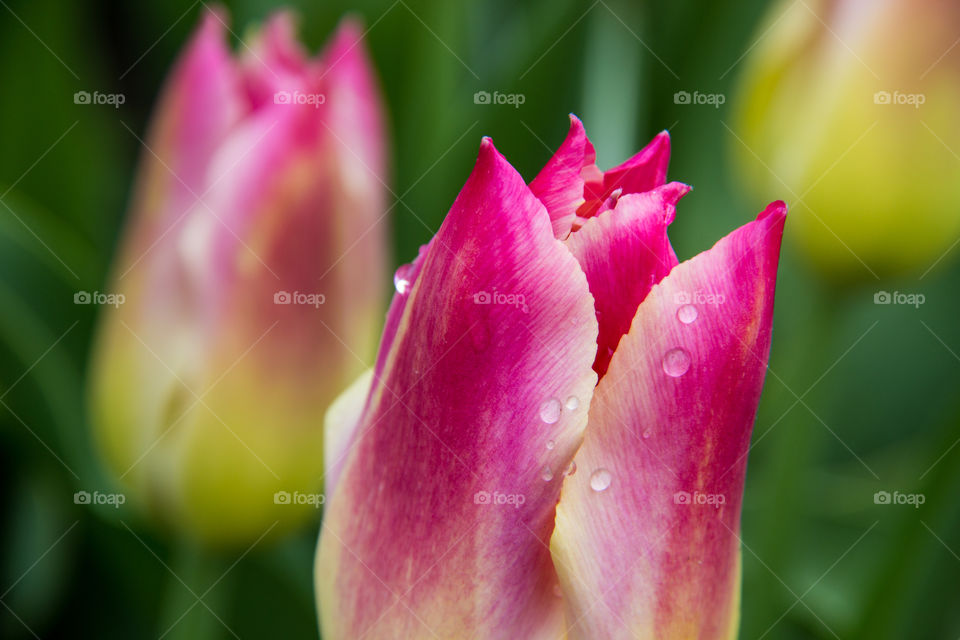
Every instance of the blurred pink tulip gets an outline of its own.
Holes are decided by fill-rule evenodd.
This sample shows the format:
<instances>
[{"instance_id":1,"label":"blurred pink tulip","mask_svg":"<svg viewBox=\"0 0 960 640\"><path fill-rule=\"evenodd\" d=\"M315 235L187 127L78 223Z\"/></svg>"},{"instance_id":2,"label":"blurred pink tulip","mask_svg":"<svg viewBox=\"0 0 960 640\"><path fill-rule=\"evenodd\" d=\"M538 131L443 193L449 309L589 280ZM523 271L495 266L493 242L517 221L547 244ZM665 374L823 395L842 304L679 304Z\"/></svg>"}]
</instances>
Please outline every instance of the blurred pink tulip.
<instances>
[{"instance_id":1,"label":"blurred pink tulip","mask_svg":"<svg viewBox=\"0 0 960 640\"><path fill-rule=\"evenodd\" d=\"M322 485L322 420L325 407L374 355L383 302L388 236L385 221L385 147L380 96L356 24L344 21L318 59L309 58L296 40L292 16L276 13L234 57L227 46L223 13L207 11L163 90L147 136L129 222L114 268L111 287L127 299L117 310L104 310L95 347L91 395L93 425L109 465L141 501L169 526L212 542L254 541L278 520L286 528L314 513Z\"/></svg>"},{"instance_id":2,"label":"blurred pink tulip","mask_svg":"<svg viewBox=\"0 0 960 640\"><path fill-rule=\"evenodd\" d=\"M436 236L398 276L407 283L393 298L376 365L337 401L327 416L328 503L316 561L317 595L323 638L677 638L735 638L739 611L740 517L747 449L768 360L779 250L786 210L780 201L697 257L679 264L666 234L686 185L665 182L670 140L665 133L623 165L601 173L580 121L574 118L566 142L529 186L485 138L475 167Z\"/></svg>"}]
</instances>

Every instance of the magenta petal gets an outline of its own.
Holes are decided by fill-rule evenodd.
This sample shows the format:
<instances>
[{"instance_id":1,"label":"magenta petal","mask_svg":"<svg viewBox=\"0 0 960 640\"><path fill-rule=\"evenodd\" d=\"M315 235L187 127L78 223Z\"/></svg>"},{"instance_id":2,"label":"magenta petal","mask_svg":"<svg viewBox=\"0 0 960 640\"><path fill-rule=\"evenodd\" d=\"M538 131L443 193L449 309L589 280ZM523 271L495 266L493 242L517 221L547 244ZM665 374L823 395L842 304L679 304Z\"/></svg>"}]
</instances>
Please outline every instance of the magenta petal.
<instances>
[{"instance_id":1,"label":"magenta petal","mask_svg":"<svg viewBox=\"0 0 960 640\"><path fill-rule=\"evenodd\" d=\"M617 189L622 189L622 194L639 193L652 189L665 183L670 156L670 141L669 134L665 131L657 135L647 146L625 162L604 172L603 184L607 195Z\"/></svg>"},{"instance_id":2,"label":"magenta petal","mask_svg":"<svg viewBox=\"0 0 960 640\"><path fill-rule=\"evenodd\" d=\"M196 202L196 193L202 193L208 177L208 165L218 146L243 115L244 107L237 70L226 43L224 17L214 11L207 11L163 89L147 139L150 151L144 154L144 168L139 176L137 209L150 209L149 218L160 223L160 231L149 231L154 239Z\"/></svg>"},{"instance_id":3,"label":"magenta petal","mask_svg":"<svg viewBox=\"0 0 960 640\"><path fill-rule=\"evenodd\" d=\"M294 13L288 10L281 10L272 14L263 25L250 39L250 43L241 48L241 67L244 73L248 95L254 109L273 104L275 94L280 91L307 90L311 88L308 80L310 64L306 53L296 37L297 22Z\"/></svg>"},{"instance_id":4,"label":"magenta petal","mask_svg":"<svg viewBox=\"0 0 960 640\"><path fill-rule=\"evenodd\" d=\"M587 137L582 122L571 113L570 118L571 124L567 137L554 155L530 184L530 189L545 206L550 216L555 236L561 240L570 233L578 208L584 203L584 178L581 172L595 163L595 150Z\"/></svg>"},{"instance_id":5,"label":"magenta petal","mask_svg":"<svg viewBox=\"0 0 960 640\"><path fill-rule=\"evenodd\" d=\"M490 638L556 638L563 630L560 603L552 591L557 577L546 545L552 532L562 473L580 444L596 376L592 369L597 328L586 279L575 259L554 236L546 210L488 139L484 141L474 170L419 264L405 304L393 306L401 315L385 345L356 437L325 514L316 573L323 638L475 637Z\"/></svg>"},{"instance_id":6,"label":"magenta petal","mask_svg":"<svg viewBox=\"0 0 960 640\"><path fill-rule=\"evenodd\" d=\"M644 192L665 184L670 154L670 145L669 134L665 131L656 136L645 148L623 163L603 173L602 178L598 176L586 182L584 194L585 204L577 210L578 220L573 224L576 230L583 221L615 206L617 198L621 195Z\"/></svg>"},{"instance_id":7,"label":"magenta petal","mask_svg":"<svg viewBox=\"0 0 960 640\"><path fill-rule=\"evenodd\" d=\"M602 377L621 338L629 329L639 305L653 286L669 273L678 262L667 236L667 228L674 218L676 202L691 189L680 183L671 183L647 192L622 196L614 208L587 220L582 228L569 236L565 242L586 273L591 292L594 296L599 325L598 348L594 369Z\"/></svg>"},{"instance_id":8,"label":"magenta petal","mask_svg":"<svg viewBox=\"0 0 960 640\"><path fill-rule=\"evenodd\" d=\"M736 637L740 575L740 515L748 445L768 361L776 276L785 212L783 203L773 203L756 220L736 230L707 251L675 267L642 301L628 334L623 339L595 393L584 443L576 458L578 472L565 480L552 547L571 626L568 638L600 638L727 639Z\"/></svg>"}]
</instances>

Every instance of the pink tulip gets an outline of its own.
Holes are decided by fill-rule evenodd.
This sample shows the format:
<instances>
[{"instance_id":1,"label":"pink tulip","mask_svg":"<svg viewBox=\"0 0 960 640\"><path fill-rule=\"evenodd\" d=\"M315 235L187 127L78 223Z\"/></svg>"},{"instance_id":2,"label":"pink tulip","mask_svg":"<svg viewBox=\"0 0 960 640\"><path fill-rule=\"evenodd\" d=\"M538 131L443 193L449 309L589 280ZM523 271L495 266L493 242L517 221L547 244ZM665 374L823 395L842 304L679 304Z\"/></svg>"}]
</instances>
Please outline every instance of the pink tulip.
<instances>
[{"instance_id":1,"label":"pink tulip","mask_svg":"<svg viewBox=\"0 0 960 640\"><path fill-rule=\"evenodd\" d=\"M328 504L315 563L318 601L323 638L690 638L735 638L738 617L740 509L747 449L768 359L779 248L786 209L780 201L697 257L679 264L665 233L688 186L665 182L670 140L664 133L624 165L600 173L580 121L574 118L566 142L529 186L485 138L475 167L436 236L398 276L409 283L394 296L375 368L342 396L328 415Z\"/></svg>"},{"instance_id":2,"label":"pink tulip","mask_svg":"<svg viewBox=\"0 0 960 640\"><path fill-rule=\"evenodd\" d=\"M278 531L318 513L316 505L274 499L277 492L317 494L321 489L322 416L328 404L374 355L385 291L381 284L387 261L384 136L378 91L355 23L344 22L320 56L311 60L298 44L290 14L276 14L233 55L228 47L224 15L208 11L163 89L146 141L129 222L113 272L111 289L126 296L123 306L103 311L92 373L92 419L102 450L114 471L145 506L174 528L213 542L251 543L279 520Z\"/></svg>"}]
</instances>

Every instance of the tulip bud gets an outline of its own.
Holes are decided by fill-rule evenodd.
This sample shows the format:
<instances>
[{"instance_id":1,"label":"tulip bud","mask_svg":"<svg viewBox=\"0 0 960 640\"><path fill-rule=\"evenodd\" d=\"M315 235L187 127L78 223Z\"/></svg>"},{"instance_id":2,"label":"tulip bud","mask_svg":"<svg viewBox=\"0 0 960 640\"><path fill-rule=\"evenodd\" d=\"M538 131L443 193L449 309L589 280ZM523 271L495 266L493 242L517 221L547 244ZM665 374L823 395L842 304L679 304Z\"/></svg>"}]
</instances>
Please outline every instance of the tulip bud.
<instances>
[{"instance_id":1,"label":"tulip bud","mask_svg":"<svg viewBox=\"0 0 960 640\"><path fill-rule=\"evenodd\" d=\"M127 229L112 274L112 291L124 294L124 305L103 309L90 373L92 421L104 458L142 504L165 525L211 543L247 543L274 527L281 531L315 514L322 501L323 415L328 403L372 360L381 318L386 251L383 130L378 91L355 24L344 23L320 57L311 60L297 44L290 15L274 15L235 58L227 47L223 17L209 11L179 60L160 98L146 142Z\"/></svg>"},{"instance_id":2,"label":"tulip bud","mask_svg":"<svg viewBox=\"0 0 960 640\"><path fill-rule=\"evenodd\" d=\"M960 7L949 0L879 0L875 2L848 0L783 2L775 8L747 58L739 93L734 145L748 179L763 193L793 191L792 235L813 262L836 277L846 279L910 270L928 270L948 253L960 231L960 131L955 122L960 103L960 47L955 47L960 25Z\"/></svg>"}]
</instances>

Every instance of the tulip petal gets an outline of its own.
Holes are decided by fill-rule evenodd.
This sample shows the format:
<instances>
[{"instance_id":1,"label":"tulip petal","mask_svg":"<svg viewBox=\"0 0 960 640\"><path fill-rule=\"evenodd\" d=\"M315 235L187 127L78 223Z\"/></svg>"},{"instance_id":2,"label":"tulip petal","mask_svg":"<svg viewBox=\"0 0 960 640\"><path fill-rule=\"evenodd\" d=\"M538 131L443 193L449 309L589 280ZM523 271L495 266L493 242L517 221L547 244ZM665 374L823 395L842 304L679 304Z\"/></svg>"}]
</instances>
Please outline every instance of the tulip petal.
<instances>
[{"instance_id":1,"label":"tulip petal","mask_svg":"<svg viewBox=\"0 0 960 640\"><path fill-rule=\"evenodd\" d=\"M140 230L152 240L162 233L196 201L195 193L201 193L207 178L208 163L219 145L243 114L245 108L241 94L237 70L226 43L224 20L218 12L210 10L204 14L202 21L178 62L164 88L147 139L150 151L144 155L145 171L138 184L135 210L142 211L147 221L159 227Z\"/></svg>"},{"instance_id":2,"label":"tulip petal","mask_svg":"<svg viewBox=\"0 0 960 640\"><path fill-rule=\"evenodd\" d=\"M561 240L569 234L576 216L576 210L584 203L584 188L585 182L582 172L586 168L595 167L595 150L587 137L582 122L574 115L570 114L571 125L566 138L558 150L529 185L531 190L545 206L551 218L555 236Z\"/></svg>"},{"instance_id":3,"label":"tulip petal","mask_svg":"<svg viewBox=\"0 0 960 640\"><path fill-rule=\"evenodd\" d=\"M665 131L656 136L647 146L625 162L604 172L601 179L588 180L585 185L584 193L585 203L576 211L579 218L589 218L615 206L617 198L620 194L642 193L665 184L670 155L670 143L669 134ZM577 219L573 225L576 229L581 221Z\"/></svg>"},{"instance_id":4,"label":"tulip petal","mask_svg":"<svg viewBox=\"0 0 960 640\"><path fill-rule=\"evenodd\" d=\"M325 492L328 496L333 494L349 448L354 441L359 423L370 391L373 378L373 370L369 369L358 377L330 406L325 416L324 437L324 448Z\"/></svg>"},{"instance_id":5,"label":"tulip petal","mask_svg":"<svg viewBox=\"0 0 960 640\"><path fill-rule=\"evenodd\" d=\"M387 257L382 249L384 212L382 152L370 143L351 145L347 115L352 109L365 126L378 113L375 106L359 106L354 87L373 82L344 76L364 70L346 66L323 80L328 98L323 104L266 103L248 115L229 134L210 161L208 181L196 194L202 198L168 237L176 244L172 269L158 263L157 273L174 273L181 279L147 301L151 306L168 307L167 291L187 298L181 325L198 344L183 375L218 420L202 405L196 421L185 421L163 444L192 455L177 456L182 486L173 494L186 496L180 518L196 529L215 531L228 506L209 509L215 497L241 486L247 503L273 508L269 498L276 489L318 490L322 481L322 409L371 362L363 360L375 351L382 299ZM228 508L235 511L233 532L238 538L262 533L263 512L238 500ZM224 454L214 462L205 452L215 445ZM251 397L262 399L253 409L242 400ZM368 277L357 279L358 265ZM229 464L237 459L251 462L245 465ZM283 420L275 411L283 406Z\"/></svg>"},{"instance_id":6,"label":"tulip petal","mask_svg":"<svg viewBox=\"0 0 960 640\"><path fill-rule=\"evenodd\" d=\"M674 218L676 202L691 189L680 183L671 183L647 192L622 196L614 208L586 221L584 226L568 237L566 244L585 271L595 301L599 325L598 348L594 369L602 377L621 338L629 329L638 307L653 285L660 281L678 262L667 236L667 228Z\"/></svg>"},{"instance_id":7,"label":"tulip petal","mask_svg":"<svg viewBox=\"0 0 960 640\"><path fill-rule=\"evenodd\" d=\"M624 194L639 193L652 189L665 183L670 156L670 141L669 134L665 131L657 135L647 146L625 162L604 172L603 184L607 194L619 188Z\"/></svg>"},{"instance_id":8,"label":"tulip petal","mask_svg":"<svg viewBox=\"0 0 960 640\"><path fill-rule=\"evenodd\" d=\"M596 390L585 441L576 458L579 471L565 480L551 547L564 594L570 638L725 639L736 637L740 571L739 521L748 445L768 360L777 265L785 211L783 203L774 203L755 220L735 231L707 251L674 268L646 297Z\"/></svg>"},{"instance_id":9,"label":"tulip petal","mask_svg":"<svg viewBox=\"0 0 960 640\"><path fill-rule=\"evenodd\" d=\"M281 10L272 14L266 21L249 39L249 43L241 49L240 65L248 97L253 108L258 109L275 102L277 93L283 91L289 92L308 90L311 84L310 63L306 54L296 37L297 22L295 14L288 10Z\"/></svg>"},{"instance_id":10,"label":"tulip petal","mask_svg":"<svg viewBox=\"0 0 960 640\"><path fill-rule=\"evenodd\" d=\"M484 141L474 170L419 265L409 297L375 378L356 438L328 506L319 545L316 575L323 638L416 638L420 637L555 638L563 627L559 601L552 592L556 578L548 548L562 472L580 444L596 376L589 366L594 360L597 326L585 276L569 251L554 237L547 212L489 140Z\"/></svg>"}]
</instances>

